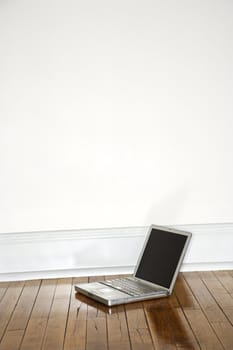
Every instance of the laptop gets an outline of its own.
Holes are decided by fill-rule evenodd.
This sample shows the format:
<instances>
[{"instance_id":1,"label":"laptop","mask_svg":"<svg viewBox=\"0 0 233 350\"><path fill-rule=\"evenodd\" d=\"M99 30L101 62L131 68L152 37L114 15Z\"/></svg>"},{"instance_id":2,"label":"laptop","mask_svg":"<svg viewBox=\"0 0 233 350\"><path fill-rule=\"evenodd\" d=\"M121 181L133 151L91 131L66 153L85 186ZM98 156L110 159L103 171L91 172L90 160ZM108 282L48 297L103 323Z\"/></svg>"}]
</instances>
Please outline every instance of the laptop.
<instances>
[{"instance_id":1,"label":"laptop","mask_svg":"<svg viewBox=\"0 0 233 350\"><path fill-rule=\"evenodd\" d=\"M150 225L147 236L132 277L119 278L97 282L77 284L75 286L76 291L104 304L110 306L157 298L169 296L171 294L191 237L191 233L168 227L164 227L155 225Z\"/></svg>"}]
</instances>

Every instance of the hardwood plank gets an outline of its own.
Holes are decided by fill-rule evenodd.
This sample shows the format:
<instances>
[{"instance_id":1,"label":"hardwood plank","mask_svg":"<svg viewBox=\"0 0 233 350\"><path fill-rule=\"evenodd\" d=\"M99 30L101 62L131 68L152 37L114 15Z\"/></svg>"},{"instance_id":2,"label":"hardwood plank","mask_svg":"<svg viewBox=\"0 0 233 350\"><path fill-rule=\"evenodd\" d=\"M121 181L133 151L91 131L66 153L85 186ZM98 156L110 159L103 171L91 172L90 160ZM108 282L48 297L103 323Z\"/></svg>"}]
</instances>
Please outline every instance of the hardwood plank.
<instances>
[{"instance_id":1,"label":"hardwood plank","mask_svg":"<svg viewBox=\"0 0 233 350\"><path fill-rule=\"evenodd\" d=\"M184 302L184 298L180 297L180 293L177 293L177 297L183 309L183 311L194 333L199 345L200 345L201 349L223 349L223 347L211 325L210 322L211 317L218 316L220 320L222 316L218 311L215 304L210 295L202 285L199 276L195 273L188 273L186 272L181 275L185 284L186 284L185 291L189 295L188 299L193 301L193 305L188 305ZM198 302L197 305L196 298ZM207 318L208 315L210 319Z\"/></svg>"},{"instance_id":2,"label":"hardwood plank","mask_svg":"<svg viewBox=\"0 0 233 350\"><path fill-rule=\"evenodd\" d=\"M37 350L41 349L42 344L45 332L52 303L56 287L57 281L58 280L49 279L43 280L33 308L31 316L27 326L20 350Z\"/></svg>"},{"instance_id":3,"label":"hardwood plank","mask_svg":"<svg viewBox=\"0 0 233 350\"><path fill-rule=\"evenodd\" d=\"M147 311L147 315L151 329L152 336L154 340L157 349L178 349L195 350L200 348L197 342L188 322L187 321L181 308L175 308L173 309L169 308L165 309L163 308L161 309L157 309L151 312L151 310Z\"/></svg>"},{"instance_id":4,"label":"hardwood plank","mask_svg":"<svg viewBox=\"0 0 233 350\"><path fill-rule=\"evenodd\" d=\"M205 313L207 317L210 322L223 322L227 321L225 316L224 314L209 291L206 287L204 283L201 279L198 273L192 272L193 273L188 273L184 274L185 279L196 298L197 299L200 306Z\"/></svg>"},{"instance_id":5,"label":"hardwood plank","mask_svg":"<svg viewBox=\"0 0 233 350\"><path fill-rule=\"evenodd\" d=\"M196 300L192 294L193 292L210 323L212 327L221 341L225 348L226 349L231 349L233 342L233 330L227 319L204 284L199 277L198 273L185 273L184 275L188 281L192 289L192 293L188 286L186 289L186 293L191 294L193 300ZM181 298L181 294L177 292L177 296L180 302L184 309L190 308L189 307L183 298ZM196 301L194 301L193 307L197 308L196 307Z\"/></svg>"},{"instance_id":6,"label":"hardwood plank","mask_svg":"<svg viewBox=\"0 0 233 350\"><path fill-rule=\"evenodd\" d=\"M198 274L200 275L202 280L216 301L219 306L233 326L233 299L213 273L213 272L208 271L210 272L202 272Z\"/></svg>"},{"instance_id":7,"label":"hardwood plank","mask_svg":"<svg viewBox=\"0 0 233 350\"><path fill-rule=\"evenodd\" d=\"M68 316L68 320L67 324L65 340L64 345L64 350L69 350L86 349L86 332L87 308L87 304L78 299L79 295L76 295L74 291L74 286L71 292L71 301ZM88 277L81 277L79 278L73 278L73 285L77 283L84 283L88 282Z\"/></svg>"},{"instance_id":8,"label":"hardwood plank","mask_svg":"<svg viewBox=\"0 0 233 350\"><path fill-rule=\"evenodd\" d=\"M12 330L8 332L7 331L7 336L5 336L2 340L0 344L0 350L16 350L20 348L20 344L24 334L24 330Z\"/></svg>"},{"instance_id":9,"label":"hardwood plank","mask_svg":"<svg viewBox=\"0 0 233 350\"><path fill-rule=\"evenodd\" d=\"M156 349L200 349L194 335L179 303L174 292L170 297L166 298L156 299L144 302L144 307ZM190 300L192 301L197 309L197 302L192 300L191 296L185 296L186 289L182 288L186 285L181 281L177 287L184 303L190 308Z\"/></svg>"},{"instance_id":10,"label":"hardwood plank","mask_svg":"<svg viewBox=\"0 0 233 350\"><path fill-rule=\"evenodd\" d=\"M174 292L179 301L179 302L182 306L182 308L200 309L200 307L196 299L192 293L191 293L189 288L184 278L182 273L180 273L178 277L174 288Z\"/></svg>"},{"instance_id":11,"label":"hardwood plank","mask_svg":"<svg viewBox=\"0 0 233 350\"><path fill-rule=\"evenodd\" d=\"M184 276L190 288L196 297L205 316L209 322L209 326L214 330L214 336L206 323L204 317L196 313L192 314L186 308L185 312L199 340L200 344L203 346L204 339L206 339L206 345L211 346L213 341L213 347L217 349L219 347L220 350L224 345L225 349L230 349L233 343L233 335L232 328L223 312L216 303L214 299L209 291L201 279L199 273L185 273ZM198 326L198 319L200 323L200 326ZM218 338L218 342L216 339L216 334ZM202 325L203 331L201 328ZM194 324L192 325L192 321Z\"/></svg>"},{"instance_id":12,"label":"hardwood plank","mask_svg":"<svg viewBox=\"0 0 233 350\"><path fill-rule=\"evenodd\" d=\"M20 282L14 282L10 284L5 293L0 303L0 311L1 309L0 318L0 340L1 340L7 327L9 321L19 298L23 289L24 284L24 280Z\"/></svg>"},{"instance_id":13,"label":"hardwood plank","mask_svg":"<svg viewBox=\"0 0 233 350\"><path fill-rule=\"evenodd\" d=\"M17 350L22 340L30 315L41 281L27 281L25 284L17 304L11 318L7 328L1 342L0 349L10 349Z\"/></svg>"},{"instance_id":14,"label":"hardwood plank","mask_svg":"<svg viewBox=\"0 0 233 350\"><path fill-rule=\"evenodd\" d=\"M121 306L115 306L112 314L107 314L107 319L108 341L108 346L109 350L116 350L120 349L125 350L130 350L131 348L130 341L125 312L124 306L120 305Z\"/></svg>"},{"instance_id":15,"label":"hardwood plank","mask_svg":"<svg viewBox=\"0 0 233 350\"><path fill-rule=\"evenodd\" d=\"M201 349L205 349L218 350L223 349L223 347L216 335L205 316L202 310L194 309L185 309L185 314L200 345Z\"/></svg>"},{"instance_id":16,"label":"hardwood plank","mask_svg":"<svg viewBox=\"0 0 233 350\"><path fill-rule=\"evenodd\" d=\"M225 349L229 350L233 348L233 329L231 324L227 322L215 322L211 324L213 325L212 326L219 338Z\"/></svg>"},{"instance_id":17,"label":"hardwood plank","mask_svg":"<svg viewBox=\"0 0 233 350\"><path fill-rule=\"evenodd\" d=\"M152 301L144 302L144 307L146 316L150 331L153 341L156 350L164 349L171 350L176 350L177 348L174 342L173 334L171 331L169 315L171 308L168 303L166 308L159 306L161 300Z\"/></svg>"},{"instance_id":18,"label":"hardwood plank","mask_svg":"<svg viewBox=\"0 0 233 350\"><path fill-rule=\"evenodd\" d=\"M181 308L177 308L172 310L172 313L170 313L170 321L171 329L174 334L174 340L176 344L177 348L177 349L181 350L195 350L200 349L200 347L191 328L190 329L190 325L187 320L182 309Z\"/></svg>"},{"instance_id":19,"label":"hardwood plank","mask_svg":"<svg viewBox=\"0 0 233 350\"><path fill-rule=\"evenodd\" d=\"M87 307L87 332L86 345L86 349L91 350L102 350L107 349L108 346L107 341L107 330L106 313L99 308L98 307L98 303L93 301L93 303L90 303ZM89 278L89 282L93 282L97 281L104 280L104 277L99 276L97 277L91 277Z\"/></svg>"},{"instance_id":20,"label":"hardwood plank","mask_svg":"<svg viewBox=\"0 0 233 350\"><path fill-rule=\"evenodd\" d=\"M47 317L50 311L51 306L54 295L56 289L57 281L56 279L46 279L42 281L39 292L37 296L36 301L33 308L32 313L31 319L34 318L38 318Z\"/></svg>"},{"instance_id":21,"label":"hardwood plank","mask_svg":"<svg viewBox=\"0 0 233 350\"><path fill-rule=\"evenodd\" d=\"M222 284L223 286L230 295L233 296L233 278L230 272L231 271L214 271L214 274Z\"/></svg>"},{"instance_id":22,"label":"hardwood plank","mask_svg":"<svg viewBox=\"0 0 233 350\"><path fill-rule=\"evenodd\" d=\"M125 350L130 350L131 348L129 335L126 318L125 311L125 309L123 305L118 305L120 306L115 306L111 308L107 308L106 310L107 316L107 320L108 342L108 349L111 350L116 350L120 349ZM113 279L121 277L125 277L127 276L112 275L111 277L111 275L104 279Z\"/></svg>"},{"instance_id":23,"label":"hardwood plank","mask_svg":"<svg viewBox=\"0 0 233 350\"><path fill-rule=\"evenodd\" d=\"M65 336L66 325L69 305L71 293L72 281L71 277L66 279L58 279L57 285L50 312L47 326L42 348L44 350L54 350L63 349L63 345Z\"/></svg>"},{"instance_id":24,"label":"hardwood plank","mask_svg":"<svg viewBox=\"0 0 233 350\"><path fill-rule=\"evenodd\" d=\"M0 329L2 337L0 344L0 350L35 350L39 349L46 350L78 350L99 350L130 350L194 350L201 349L210 350L233 349L233 327L230 321L232 306L232 271L218 271L214 272L184 273L179 274L172 296L138 303L127 304L109 308L89 298L74 293L73 284L77 282L87 282L87 278L51 280L43 280L40 286L38 281L0 283ZM89 281L103 280L103 277L90 277ZM108 279L118 277L108 275Z\"/></svg>"},{"instance_id":25,"label":"hardwood plank","mask_svg":"<svg viewBox=\"0 0 233 350\"><path fill-rule=\"evenodd\" d=\"M27 281L24 286L23 290L21 294L16 307L13 314L8 326L7 330L24 330L26 327L33 306L41 283L40 279L35 281Z\"/></svg>"},{"instance_id":26,"label":"hardwood plank","mask_svg":"<svg viewBox=\"0 0 233 350\"><path fill-rule=\"evenodd\" d=\"M9 282L1 282L0 285L0 303L2 299L5 294L7 289L9 285Z\"/></svg>"},{"instance_id":27,"label":"hardwood plank","mask_svg":"<svg viewBox=\"0 0 233 350\"><path fill-rule=\"evenodd\" d=\"M153 343L153 342L150 331L145 314L143 306L143 303L134 303L130 304L125 304L126 315L129 333L130 338L131 346L133 350L150 350L155 349Z\"/></svg>"}]
</instances>

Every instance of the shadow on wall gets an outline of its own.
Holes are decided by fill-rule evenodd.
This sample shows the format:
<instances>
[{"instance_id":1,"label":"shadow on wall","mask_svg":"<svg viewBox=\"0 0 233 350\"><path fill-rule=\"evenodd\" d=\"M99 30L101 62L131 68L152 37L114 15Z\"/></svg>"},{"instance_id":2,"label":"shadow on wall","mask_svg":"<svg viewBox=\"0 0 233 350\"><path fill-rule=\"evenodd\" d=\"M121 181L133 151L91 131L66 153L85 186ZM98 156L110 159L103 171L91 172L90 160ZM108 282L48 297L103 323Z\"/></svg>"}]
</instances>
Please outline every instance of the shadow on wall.
<instances>
[{"instance_id":1,"label":"shadow on wall","mask_svg":"<svg viewBox=\"0 0 233 350\"><path fill-rule=\"evenodd\" d=\"M182 222L182 215L185 205L187 201L187 189L181 188L175 191L164 196L160 201L155 203L150 209L147 214L145 220L146 225L153 223L162 224L174 224Z\"/></svg>"}]
</instances>

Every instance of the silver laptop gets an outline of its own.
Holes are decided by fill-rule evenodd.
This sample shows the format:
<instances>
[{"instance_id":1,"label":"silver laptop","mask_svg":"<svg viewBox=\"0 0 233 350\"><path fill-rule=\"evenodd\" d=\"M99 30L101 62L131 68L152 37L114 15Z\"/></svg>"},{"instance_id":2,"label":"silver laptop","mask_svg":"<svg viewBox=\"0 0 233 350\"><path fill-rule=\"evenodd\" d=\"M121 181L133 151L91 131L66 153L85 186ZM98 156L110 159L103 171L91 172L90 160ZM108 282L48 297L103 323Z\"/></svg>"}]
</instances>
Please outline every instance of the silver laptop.
<instances>
[{"instance_id":1,"label":"silver laptop","mask_svg":"<svg viewBox=\"0 0 233 350\"><path fill-rule=\"evenodd\" d=\"M119 278L97 282L79 284L75 285L75 290L104 304L110 306L161 297L165 297L171 294L179 271L191 237L191 233L171 228L153 225L149 228L147 236L136 266L135 271L132 277Z\"/></svg>"}]
</instances>

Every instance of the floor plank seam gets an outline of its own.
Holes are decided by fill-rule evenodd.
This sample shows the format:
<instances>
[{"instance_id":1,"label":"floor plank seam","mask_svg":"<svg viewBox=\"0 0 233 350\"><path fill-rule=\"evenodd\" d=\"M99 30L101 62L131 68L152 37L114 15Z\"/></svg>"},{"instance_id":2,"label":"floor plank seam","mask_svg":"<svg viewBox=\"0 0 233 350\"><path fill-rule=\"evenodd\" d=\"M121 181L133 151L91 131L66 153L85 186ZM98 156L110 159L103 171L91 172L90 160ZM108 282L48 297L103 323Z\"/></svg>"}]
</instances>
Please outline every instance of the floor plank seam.
<instances>
[{"instance_id":1,"label":"floor plank seam","mask_svg":"<svg viewBox=\"0 0 233 350\"><path fill-rule=\"evenodd\" d=\"M146 322L150 335L151 340L154 348L154 350L156 350L156 348L153 337L152 338L151 330L147 317L144 306L144 304L142 301L143 310Z\"/></svg>"},{"instance_id":2,"label":"floor plank seam","mask_svg":"<svg viewBox=\"0 0 233 350\"><path fill-rule=\"evenodd\" d=\"M63 342L62 349L64 350L65 342L66 338L66 334L68 323L70 311L72 296L73 286L73 277L71 281L71 286L69 299L69 303L67 313L65 328L64 333Z\"/></svg>"},{"instance_id":3,"label":"floor plank seam","mask_svg":"<svg viewBox=\"0 0 233 350\"><path fill-rule=\"evenodd\" d=\"M8 322L7 322L2 335L0 338L0 344L7 330L9 324L13 316L15 310L18 304L18 302L23 292L24 287L25 285L25 281L22 281L22 288L19 294L16 302L14 306L12 312L11 310L10 316L8 320ZM8 287L11 288L11 287L12 286Z\"/></svg>"},{"instance_id":4,"label":"floor plank seam","mask_svg":"<svg viewBox=\"0 0 233 350\"><path fill-rule=\"evenodd\" d=\"M227 294L229 294L232 299L233 299L233 294L228 291L228 290L222 281L218 276L218 274L217 276L214 270L214 274L216 278L225 290ZM233 277L230 276L230 273L229 276L230 277L232 278L232 283L233 285Z\"/></svg>"},{"instance_id":5,"label":"floor plank seam","mask_svg":"<svg viewBox=\"0 0 233 350\"><path fill-rule=\"evenodd\" d=\"M29 314L28 320L26 325L24 331L22 338L19 345L19 349L21 349L21 348L23 341L28 325L33 311L37 298L38 295L41 287L42 281L41 279L39 285L38 290L35 297L31 310Z\"/></svg>"},{"instance_id":6,"label":"floor plank seam","mask_svg":"<svg viewBox=\"0 0 233 350\"><path fill-rule=\"evenodd\" d=\"M179 298L178 298L176 293L174 292L176 296L177 300L179 304L183 314L186 320L188 325L189 325L191 331L200 349L201 349L201 345L195 333L189 320L181 303L180 302ZM190 293L191 293L198 304L199 305L198 301L196 299L191 290L190 289ZM185 282L186 284L186 281Z\"/></svg>"},{"instance_id":7,"label":"floor plank seam","mask_svg":"<svg viewBox=\"0 0 233 350\"><path fill-rule=\"evenodd\" d=\"M231 321L226 313L222 307L219 303L215 296L214 295L209 288L207 282L206 284L205 280L200 277L203 282L205 285L207 289L211 295L218 306L222 312L225 316L229 323L233 326L233 322ZM228 294L227 292L226 294Z\"/></svg>"},{"instance_id":8,"label":"floor plank seam","mask_svg":"<svg viewBox=\"0 0 233 350\"><path fill-rule=\"evenodd\" d=\"M182 310L185 317L186 318L192 332L196 340L198 345L199 345L200 349L202 348L198 338L185 312L185 307L184 309L182 305ZM195 295L190 287L183 274L182 273L182 278L186 286L194 299L198 305L200 310L202 310L201 306L198 301ZM178 301L180 304L179 298Z\"/></svg>"},{"instance_id":9,"label":"floor plank seam","mask_svg":"<svg viewBox=\"0 0 233 350\"><path fill-rule=\"evenodd\" d=\"M205 310L201 305L198 300L197 301L200 306L200 308L204 316L212 330L215 335L222 346L223 349L225 349L225 348L220 338L219 339L219 335L216 332L216 331L213 326L212 323L213 322L210 322L208 318ZM204 282L200 276L199 277L203 282L204 284ZM192 290L191 286L189 284L190 289ZM212 295L209 290L208 290L211 295L212 297ZM187 282L188 284L188 281Z\"/></svg>"},{"instance_id":10,"label":"floor plank seam","mask_svg":"<svg viewBox=\"0 0 233 350\"><path fill-rule=\"evenodd\" d=\"M133 350L132 342L130 333L129 329L129 325L127 313L126 306L124 305L123 304L125 315L127 327L129 338L130 350Z\"/></svg>"},{"instance_id":11,"label":"floor plank seam","mask_svg":"<svg viewBox=\"0 0 233 350\"><path fill-rule=\"evenodd\" d=\"M5 288L4 286L5 290L0 299L0 304L3 299L9 287L10 283L7 283L6 287Z\"/></svg>"},{"instance_id":12,"label":"floor plank seam","mask_svg":"<svg viewBox=\"0 0 233 350\"><path fill-rule=\"evenodd\" d=\"M47 330L49 319L51 312L54 301L56 291L57 287L57 284L58 280L57 279L53 281L56 281L56 287L54 289L53 295L51 303L48 314L45 328L43 335L43 338L41 344L41 348L39 349L43 350L44 346L45 346L46 336Z\"/></svg>"}]
</instances>

